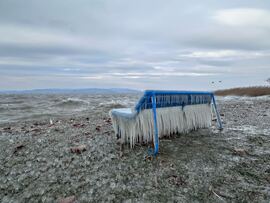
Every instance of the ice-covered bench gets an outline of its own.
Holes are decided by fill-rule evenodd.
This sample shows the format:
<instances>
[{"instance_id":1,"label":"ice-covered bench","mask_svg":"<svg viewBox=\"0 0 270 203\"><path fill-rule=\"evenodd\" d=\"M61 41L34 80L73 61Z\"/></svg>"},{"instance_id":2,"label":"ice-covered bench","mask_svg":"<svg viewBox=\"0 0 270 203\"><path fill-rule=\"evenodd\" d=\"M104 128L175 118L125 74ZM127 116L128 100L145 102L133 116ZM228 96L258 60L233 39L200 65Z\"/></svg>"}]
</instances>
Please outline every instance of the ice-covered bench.
<instances>
[{"instance_id":1,"label":"ice-covered bench","mask_svg":"<svg viewBox=\"0 0 270 203\"><path fill-rule=\"evenodd\" d=\"M113 127L116 134L117 138L121 139L121 143L129 143L132 148L137 143L145 143L154 142L154 148L153 153L155 156L158 152L159 144L159 140L162 136L179 133L187 133L192 130L195 130L199 128L206 128L210 127L212 119L212 103L214 108L220 130L222 129L222 125L219 114L217 110L214 94L210 92L184 91L171 91L151 90L147 90L134 108L111 109L110 114L112 119Z\"/></svg>"}]
</instances>

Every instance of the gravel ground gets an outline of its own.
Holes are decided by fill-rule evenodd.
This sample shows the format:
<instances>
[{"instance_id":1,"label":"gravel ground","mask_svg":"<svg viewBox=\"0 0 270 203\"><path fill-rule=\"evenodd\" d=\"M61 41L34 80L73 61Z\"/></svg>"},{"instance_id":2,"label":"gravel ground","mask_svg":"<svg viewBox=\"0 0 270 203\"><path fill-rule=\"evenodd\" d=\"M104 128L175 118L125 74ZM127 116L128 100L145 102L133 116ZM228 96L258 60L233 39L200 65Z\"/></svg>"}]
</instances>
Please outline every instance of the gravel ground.
<instances>
[{"instance_id":1,"label":"gravel ground","mask_svg":"<svg viewBox=\"0 0 270 203\"><path fill-rule=\"evenodd\" d=\"M219 100L220 111L224 125L224 130L219 132L214 125L211 129L203 129L184 135L174 135L167 139L162 139L160 143L160 155L155 159L145 159L147 147L138 145L132 150L126 146L122 151L116 141L108 115L108 111L113 106L100 106L87 115L79 115L56 119L51 122L47 119L32 121L0 124L0 202L56 202L68 197L76 202L216 202L270 202L270 97L264 97L260 99L223 99Z\"/></svg>"}]
</instances>

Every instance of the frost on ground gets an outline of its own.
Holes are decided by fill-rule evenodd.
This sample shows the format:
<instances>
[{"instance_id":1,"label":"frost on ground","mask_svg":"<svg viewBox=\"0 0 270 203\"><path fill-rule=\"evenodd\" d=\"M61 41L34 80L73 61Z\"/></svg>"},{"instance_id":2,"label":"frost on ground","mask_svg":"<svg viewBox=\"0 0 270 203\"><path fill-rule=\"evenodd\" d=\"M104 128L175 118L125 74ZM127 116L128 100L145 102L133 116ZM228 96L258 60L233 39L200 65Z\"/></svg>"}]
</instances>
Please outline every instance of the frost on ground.
<instances>
[{"instance_id":1,"label":"frost on ground","mask_svg":"<svg viewBox=\"0 0 270 203\"><path fill-rule=\"evenodd\" d=\"M161 140L160 153L157 159L149 160L144 158L147 152L147 146L137 146L131 151L127 145L122 152L116 141L108 114L110 107L105 105L98 105L87 115L78 115L54 119L51 123L48 119L43 120L1 124L0 129L0 202L53 202L69 200L77 202L123 202L140 202L144 201L153 202L165 202L169 201L190 202L270 202L270 99L255 99L250 101L231 99L233 100L220 100L219 105L225 129L220 133L215 127L211 129L204 129L184 135L173 135L169 138Z\"/></svg>"}]
</instances>

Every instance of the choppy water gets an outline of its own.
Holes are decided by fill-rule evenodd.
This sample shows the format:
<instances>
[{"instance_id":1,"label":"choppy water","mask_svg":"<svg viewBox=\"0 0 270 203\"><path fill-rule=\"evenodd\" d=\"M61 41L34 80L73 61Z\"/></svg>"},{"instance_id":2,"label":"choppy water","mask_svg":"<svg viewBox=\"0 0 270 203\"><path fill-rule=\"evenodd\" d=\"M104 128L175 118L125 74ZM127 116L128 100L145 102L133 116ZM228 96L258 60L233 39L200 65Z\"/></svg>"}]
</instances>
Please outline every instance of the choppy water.
<instances>
[{"instance_id":1,"label":"choppy water","mask_svg":"<svg viewBox=\"0 0 270 203\"><path fill-rule=\"evenodd\" d=\"M107 94L64 94L24 94L26 95L18 94L11 95L0 95L0 123L23 121L38 119L57 118L65 116L78 115L78 114L82 115L91 113L94 109L103 108L111 108L121 106L129 106L134 105L140 95L132 94L115 94L111 95Z\"/></svg>"},{"instance_id":2,"label":"choppy water","mask_svg":"<svg viewBox=\"0 0 270 203\"><path fill-rule=\"evenodd\" d=\"M11 122L35 120L60 118L66 116L86 115L98 110L109 110L112 108L134 106L141 95L139 94L16 94L6 95L0 95L0 124ZM231 104L241 102L251 106L255 101L269 101L270 106L270 96L254 97L246 97L228 96L226 97L217 97L218 104L230 103Z\"/></svg>"}]
</instances>

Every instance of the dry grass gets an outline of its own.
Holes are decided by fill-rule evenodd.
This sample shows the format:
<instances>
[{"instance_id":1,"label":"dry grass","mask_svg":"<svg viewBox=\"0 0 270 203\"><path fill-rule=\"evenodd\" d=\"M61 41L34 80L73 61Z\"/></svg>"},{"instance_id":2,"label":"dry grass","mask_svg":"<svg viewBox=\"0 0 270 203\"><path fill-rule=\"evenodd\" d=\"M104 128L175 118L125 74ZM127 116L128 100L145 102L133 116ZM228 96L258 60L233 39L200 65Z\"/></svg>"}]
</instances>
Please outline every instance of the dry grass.
<instances>
[{"instance_id":1,"label":"dry grass","mask_svg":"<svg viewBox=\"0 0 270 203\"><path fill-rule=\"evenodd\" d=\"M270 95L270 86L257 86L253 87L248 87L236 88L221 90L215 91L215 95L220 96L234 95L237 96L249 96L253 97L266 95Z\"/></svg>"}]
</instances>

